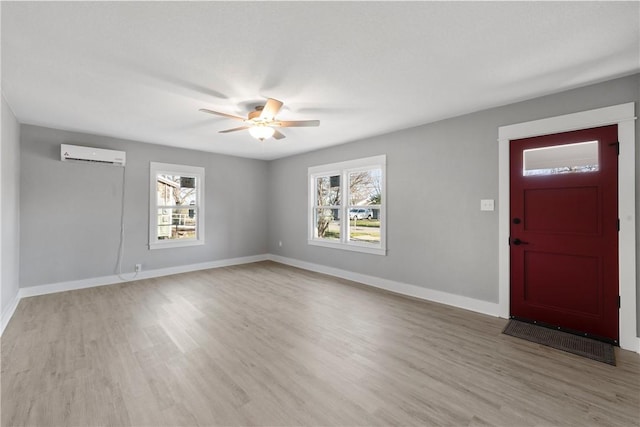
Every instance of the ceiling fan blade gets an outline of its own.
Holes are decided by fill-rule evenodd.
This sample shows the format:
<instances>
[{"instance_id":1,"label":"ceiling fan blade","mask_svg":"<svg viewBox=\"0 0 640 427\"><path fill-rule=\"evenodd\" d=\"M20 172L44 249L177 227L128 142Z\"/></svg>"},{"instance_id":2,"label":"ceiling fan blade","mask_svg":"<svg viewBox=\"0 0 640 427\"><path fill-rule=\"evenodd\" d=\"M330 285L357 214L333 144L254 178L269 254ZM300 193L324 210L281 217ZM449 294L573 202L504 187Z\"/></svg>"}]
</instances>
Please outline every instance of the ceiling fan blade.
<instances>
[{"instance_id":1,"label":"ceiling fan blade","mask_svg":"<svg viewBox=\"0 0 640 427\"><path fill-rule=\"evenodd\" d=\"M245 121L245 118L221 112L219 112L202 108L204 109L199 109L199 111L224 117L230 118L238 120Z\"/></svg>"},{"instance_id":2,"label":"ceiling fan blade","mask_svg":"<svg viewBox=\"0 0 640 427\"><path fill-rule=\"evenodd\" d=\"M260 115L260 119L263 120L269 121L273 120L275 116L281 108L283 104L282 102L272 98L269 98L264 106Z\"/></svg>"},{"instance_id":3,"label":"ceiling fan blade","mask_svg":"<svg viewBox=\"0 0 640 427\"><path fill-rule=\"evenodd\" d=\"M320 121L318 120L305 120L301 121L277 121L272 124L278 126L283 127L316 127L320 125Z\"/></svg>"},{"instance_id":4,"label":"ceiling fan blade","mask_svg":"<svg viewBox=\"0 0 640 427\"><path fill-rule=\"evenodd\" d=\"M285 138L286 136L277 130L274 130L273 138L277 140L279 140Z\"/></svg>"},{"instance_id":5,"label":"ceiling fan blade","mask_svg":"<svg viewBox=\"0 0 640 427\"><path fill-rule=\"evenodd\" d=\"M248 129L251 127L249 126L243 126L235 128L219 131L219 133L228 133L243 130Z\"/></svg>"}]
</instances>

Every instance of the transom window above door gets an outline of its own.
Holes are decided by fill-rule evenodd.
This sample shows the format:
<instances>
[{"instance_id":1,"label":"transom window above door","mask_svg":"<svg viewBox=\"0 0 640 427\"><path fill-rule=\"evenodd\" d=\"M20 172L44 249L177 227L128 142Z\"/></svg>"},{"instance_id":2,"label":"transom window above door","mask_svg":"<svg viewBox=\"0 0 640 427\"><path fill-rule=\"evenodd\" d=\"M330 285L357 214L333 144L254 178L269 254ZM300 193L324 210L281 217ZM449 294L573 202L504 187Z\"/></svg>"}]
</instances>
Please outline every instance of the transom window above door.
<instances>
[{"instance_id":1,"label":"transom window above door","mask_svg":"<svg viewBox=\"0 0 640 427\"><path fill-rule=\"evenodd\" d=\"M523 176L550 175L571 173L594 172L599 170L599 151L598 141L588 141L583 142L528 149L523 151Z\"/></svg>"}]
</instances>

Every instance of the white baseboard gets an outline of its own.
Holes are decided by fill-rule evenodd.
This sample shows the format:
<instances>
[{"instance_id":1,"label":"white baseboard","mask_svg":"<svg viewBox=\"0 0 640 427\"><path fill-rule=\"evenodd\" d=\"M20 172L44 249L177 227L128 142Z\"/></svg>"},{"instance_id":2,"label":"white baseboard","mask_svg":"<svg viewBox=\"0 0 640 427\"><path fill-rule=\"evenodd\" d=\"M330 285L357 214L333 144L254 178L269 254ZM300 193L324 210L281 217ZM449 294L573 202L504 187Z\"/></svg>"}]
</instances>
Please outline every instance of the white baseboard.
<instances>
[{"instance_id":1,"label":"white baseboard","mask_svg":"<svg viewBox=\"0 0 640 427\"><path fill-rule=\"evenodd\" d=\"M0 335L1 336L12 317L17 307L20 300L19 290L14 297L11 302L1 314Z\"/></svg>"},{"instance_id":2,"label":"white baseboard","mask_svg":"<svg viewBox=\"0 0 640 427\"><path fill-rule=\"evenodd\" d=\"M220 260L202 263L185 265L144 271L140 272L137 276L133 273L124 273L120 276L116 275L105 276L85 279L20 288L19 294L21 298L93 287L127 282L128 281L139 280L201 270L249 263L263 261L269 259L267 254Z\"/></svg>"},{"instance_id":3,"label":"white baseboard","mask_svg":"<svg viewBox=\"0 0 640 427\"><path fill-rule=\"evenodd\" d=\"M22 298L93 287L123 283L128 281L139 280L207 269L223 267L250 263L268 260L269 258L267 254L262 254L258 255L227 259L195 264L172 267L143 271L136 276L135 273L125 273L120 276L114 275L91 278L26 287L20 289L12 302L2 314L1 335L12 317L19 302Z\"/></svg>"},{"instance_id":4,"label":"white baseboard","mask_svg":"<svg viewBox=\"0 0 640 427\"><path fill-rule=\"evenodd\" d=\"M499 317L499 305L494 303L426 288L418 286L353 272L276 255L270 254L269 259L276 262L349 280L390 291L396 293L421 299L436 302L484 314L496 317Z\"/></svg>"},{"instance_id":5,"label":"white baseboard","mask_svg":"<svg viewBox=\"0 0 640 427\"><path fill-rule=\"evenodd\" d=\"M462 296L395 281L326 266L272 254L263 254L253 256L235 258L145 271L134 277L134 273L128 273L121 275L126 281L115 275L20 288L17 294L7 308L2 312L0 337L4 331L22 298L34 296L126 282L214 268L258 262L268 260L315 272L326 274L404 295L448 305L500 318L499 304ZM636 352L640 354L640 336L637 340Z\"/></svg>"},{"instance_id":6,"label":"white baseboard","mask_svg":"<svg viewBox=\"0 0 640 427\"><path fill-rule=\"evenodd\" d=\"M499 316L498 304L403 283L298 260L271 254L263 254L252 256L244 257L144 271L134 277L134 273L122 274L123 280L117 275L106 276L20 288L18 294L10 306L2 316L2 332L9 321L15 310L20 299L28 297L114 284L135 280L139 280L213 268L244 264L268 260L353 281L409 296L445 304L497 317Z\"/></svg>"}]
</instances>

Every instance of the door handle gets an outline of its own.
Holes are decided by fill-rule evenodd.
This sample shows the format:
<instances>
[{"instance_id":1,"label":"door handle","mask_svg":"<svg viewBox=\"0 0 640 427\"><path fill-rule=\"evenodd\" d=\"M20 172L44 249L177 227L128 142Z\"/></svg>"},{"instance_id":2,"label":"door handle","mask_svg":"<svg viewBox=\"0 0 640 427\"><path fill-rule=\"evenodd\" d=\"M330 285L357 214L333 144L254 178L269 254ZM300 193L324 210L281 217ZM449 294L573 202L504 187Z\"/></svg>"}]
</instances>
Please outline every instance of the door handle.
<instances>
[{"instance_id":1,"label":"door handle","mask_svg":"<svg viewBox=\"0 0 640 427\"><path fill-rule=\"evenodd\" d=\"M516 238L513 240L513 244L517 246L520 245L525 245L530 243L528 242L523 241L518 238Z\"/></svg>"}]
</instances>

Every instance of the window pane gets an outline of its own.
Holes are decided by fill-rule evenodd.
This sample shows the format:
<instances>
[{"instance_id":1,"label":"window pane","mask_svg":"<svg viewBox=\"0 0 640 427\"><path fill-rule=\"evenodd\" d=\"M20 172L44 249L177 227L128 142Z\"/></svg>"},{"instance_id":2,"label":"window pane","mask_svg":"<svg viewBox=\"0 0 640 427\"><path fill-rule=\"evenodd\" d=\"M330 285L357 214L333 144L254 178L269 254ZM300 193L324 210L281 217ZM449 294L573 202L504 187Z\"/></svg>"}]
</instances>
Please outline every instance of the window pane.
<instances>
[{"instance_id":1,"label":"window pane","mask_svg":"<svg viewBox=\"0 0 640 427\"><path fill-rule=\"evenodd\" d=\"M315 233L316 237L321 239L340 240L340 228L339 209L323 209L315 209Z\"/></svg>"},{"instance_id":2,"label":"window pane","mask_svg":"<svg viewBox=\"0 0 640 427\"><path fill-rule=\"evenodd\" d=\"M205 210L204 199L205 169L201 167L173 164L150 162L150 175L151 207L149 215L149 249L170 248L204 244L204 228Z\"/></svg>"},{"instance_id":3,"label":"window pane","mask_svg":"<svg viewBox=\"0 0 640 427\"><path fill-rule=\"evenodd\" d=\"M598 140L578 143L561 145L525 150L523 152L523 176L544 175L589 172L598 171L599 167L598 148Z\"/></svg>"},{"instance_id":4,"label":"window pane","mask_svg":"<svg viewBox=\"0 0 640 427\"><path fill-rule=\"evenodd\" d=\"M382 185L381 181L382 173L381 169L371 169L371 170L356 172L351 172L349 175L349 203L352 205L369 205L373 204L378 205L382 203L381 199Z\"/></svg>"},{"instance_id":5,"label":"window pane","mask_svg":"<svg viewBox=\"0 0 640 427\"><path fill-rule=\"evenodd\" d=\"M197 207L193 205L191 209L187 208L174 209L168 208L158 209L158 240L192 239L196 239L196 229Z\"/></svg>"},{"instance_id":6,"label":"window pane","mask_svg":"<svg viewBox=\"0 0 640 427\"><path fill-rule=\"evenodd\" d=\"M341 200L340 189L340 175L319 177L316 182L317 187L316 206L328 206L339 205Z\"/></svg>"},{"instance_id":7,"label":"window pane","mask_svg":"<svg viewBox=\"0 0 640 427\"><path fill-rule=\"evenodd\" d=\"M158 174L156 187L157 191L157 205L167 206L196 204L196 177L174 175Z\"/></svg>"},{"instance_id":8,"label":"window pane","mask_svg":"<svg viewBox=\"0 0 640 427\"><path fill-rule=\"evenodd\" d=\"M354 242L367 243L378 245L380 244L380 208L351 208L349 214L349 240Z\"/></svg>"}]
</instances>

